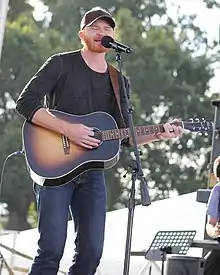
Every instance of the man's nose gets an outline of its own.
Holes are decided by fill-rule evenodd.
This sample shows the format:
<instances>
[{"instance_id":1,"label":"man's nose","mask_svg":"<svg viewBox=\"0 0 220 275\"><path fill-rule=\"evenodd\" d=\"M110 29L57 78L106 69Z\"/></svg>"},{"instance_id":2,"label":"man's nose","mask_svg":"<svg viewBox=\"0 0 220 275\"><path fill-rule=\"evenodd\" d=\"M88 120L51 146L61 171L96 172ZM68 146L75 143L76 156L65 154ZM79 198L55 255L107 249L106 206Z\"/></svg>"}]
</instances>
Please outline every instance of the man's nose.
<instances>
[{"instance_id":1,"label":"man's nose","mask_svg":"<svg viewBox=\"0 0 220 275\"><path fill-rule=\"evenodd\" d=\"M104 29L99 29L97 33L97 35L101 37L101 38L106 35L107 35L107 31Z\"/></svg>"}]
</instances>

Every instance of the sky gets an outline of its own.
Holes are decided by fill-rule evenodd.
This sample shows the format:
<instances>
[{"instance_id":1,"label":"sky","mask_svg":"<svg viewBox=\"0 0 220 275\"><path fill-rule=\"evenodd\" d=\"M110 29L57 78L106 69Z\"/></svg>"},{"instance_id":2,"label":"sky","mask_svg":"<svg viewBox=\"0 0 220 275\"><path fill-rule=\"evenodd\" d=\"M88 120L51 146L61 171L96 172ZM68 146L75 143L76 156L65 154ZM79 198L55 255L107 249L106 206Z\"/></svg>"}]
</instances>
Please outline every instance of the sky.
<instances>
[{"instance_id":1,"label":"sky","mask_svg":"<svg viewBox=\"0 0 220 275\"><path fill-rule=\"evenodd\" d=\"M220 10L216 9L207 9L205 5L202 0L166 0L166 1L168 8L168 12L171 17L175 18L178 5L180 6L180 12L187 15L191 14L195 14L197 15L196 24L203 30L207 32L209 41L213 41L213 39L217 40L219 43L220 39L219 37L220 35ZM212 93L219 93L220 91L220 61L219 64L215 64L215 77L211 80L210 85L211 86L210 91Z\"/></svg>"},{"instance_id":2,"label":"sky","mask_svg":"<svg viewBox=\"0 0 220 275\"><path fill-rule=\"evenodd\" d=\"M183 14L195 14L197 15L197 19L196 21L200 28L208 32L209 36L210 40L211 39L215 38L219 40L220 15L220 11L217 9L207 9L205 5L202 0L166 0L166 1L168 8L168 13L173 17L175 17L176 11L177 6L179 5Z\"/></svg>"}]
</instances>

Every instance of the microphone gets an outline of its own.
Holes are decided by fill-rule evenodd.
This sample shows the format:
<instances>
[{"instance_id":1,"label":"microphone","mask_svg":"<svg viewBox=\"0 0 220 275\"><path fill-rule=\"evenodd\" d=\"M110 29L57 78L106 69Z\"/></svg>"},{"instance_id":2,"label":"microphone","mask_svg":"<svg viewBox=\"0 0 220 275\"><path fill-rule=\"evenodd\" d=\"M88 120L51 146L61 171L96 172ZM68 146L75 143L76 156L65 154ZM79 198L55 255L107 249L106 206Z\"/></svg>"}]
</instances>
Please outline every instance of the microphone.
<instances>
[{"instance_id":1,"label":"microphone","mask_svg":"<svg viewBox=\"0 0 220 275\"><path fill-rule=\"evenodd\" d=\"M111 48L117 50L115 51L125 52L125 53L129 54L133 51L132 50L129 46L123 44L116 41L113 41L115 40L111 37L109 36L104 36L103 38L102 36L101 42L102 46L106 48Z\"/></svg>"}]
</instances>

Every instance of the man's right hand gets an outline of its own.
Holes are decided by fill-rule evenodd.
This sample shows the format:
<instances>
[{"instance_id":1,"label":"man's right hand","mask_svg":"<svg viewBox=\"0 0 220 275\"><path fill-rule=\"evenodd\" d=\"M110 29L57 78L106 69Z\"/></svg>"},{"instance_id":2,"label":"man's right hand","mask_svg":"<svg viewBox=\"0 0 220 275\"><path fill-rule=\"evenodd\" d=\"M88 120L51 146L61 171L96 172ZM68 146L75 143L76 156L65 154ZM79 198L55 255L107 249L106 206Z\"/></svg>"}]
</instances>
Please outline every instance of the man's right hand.
<instances>
[{"instance_id":1,"label":"man's right hand","mask_svg":"<svg viewBox=\"0 0 220 275\"><path fill-rule=\"evenodd\" d=\"M78 145L88 149L92 149L98 147L100 143L100 140L94 138L94 133L93 128L85 126L86 125L80 124L71 124L67 123L69 124L65 127L66 136L73 142Z\"/></svg>"},{"instance_id":2,"label":"man's right hand","mask_svg":"<svg viewBox=\"0 0 220 275\"><path fill-rule=\"evenodd\" d=\"M217 222L214 228L215 236L218 237L220 236L220 224L218 223Z\"/></svg>"},{"instance_id":3,"label":"man's right hand","mask_svg":"<svg viewBox=\"0 0 220 275\"><path fill-rule=\"evenodd\" d=\"M63 120L59 119L55 116L50 113L50 111L44 108L40 108L34 115L32 119L32 122L36 124L46 128L62 134L69 138L70 140L76 144L88 149L92 149L97 147L100 143L100 141L94 138L94 134L93 129L92 127L88 127L82 124L72 124Z\"/></svg>"}]
</instances>

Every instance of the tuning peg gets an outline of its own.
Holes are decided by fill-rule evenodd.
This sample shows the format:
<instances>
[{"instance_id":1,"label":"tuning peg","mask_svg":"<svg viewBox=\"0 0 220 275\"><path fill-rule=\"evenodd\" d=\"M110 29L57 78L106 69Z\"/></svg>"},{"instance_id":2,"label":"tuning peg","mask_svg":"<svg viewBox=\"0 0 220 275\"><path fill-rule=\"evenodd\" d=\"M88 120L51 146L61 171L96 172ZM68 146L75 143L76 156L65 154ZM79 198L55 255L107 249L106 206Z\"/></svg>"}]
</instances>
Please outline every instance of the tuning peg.
<instances>
[{"instance_id":1,"label":"tuning peg","mask_svg":"<svg viewBox=\"0 0 220 275\"><path fill-rule=\"evenodd\" d=\"M200 119L198 118L195 119L196 122L200 122Z\"/></svg>"},{"instance_id":2,"label":"tuning peg","mask_svg":"<svg viewBox=\"0 0 220 275\"><path fill-rule=\"evenodd\" d=\"M190 122L194 122L194 119L192 118L189 119Z\"/></svg>"}]
</instances>

